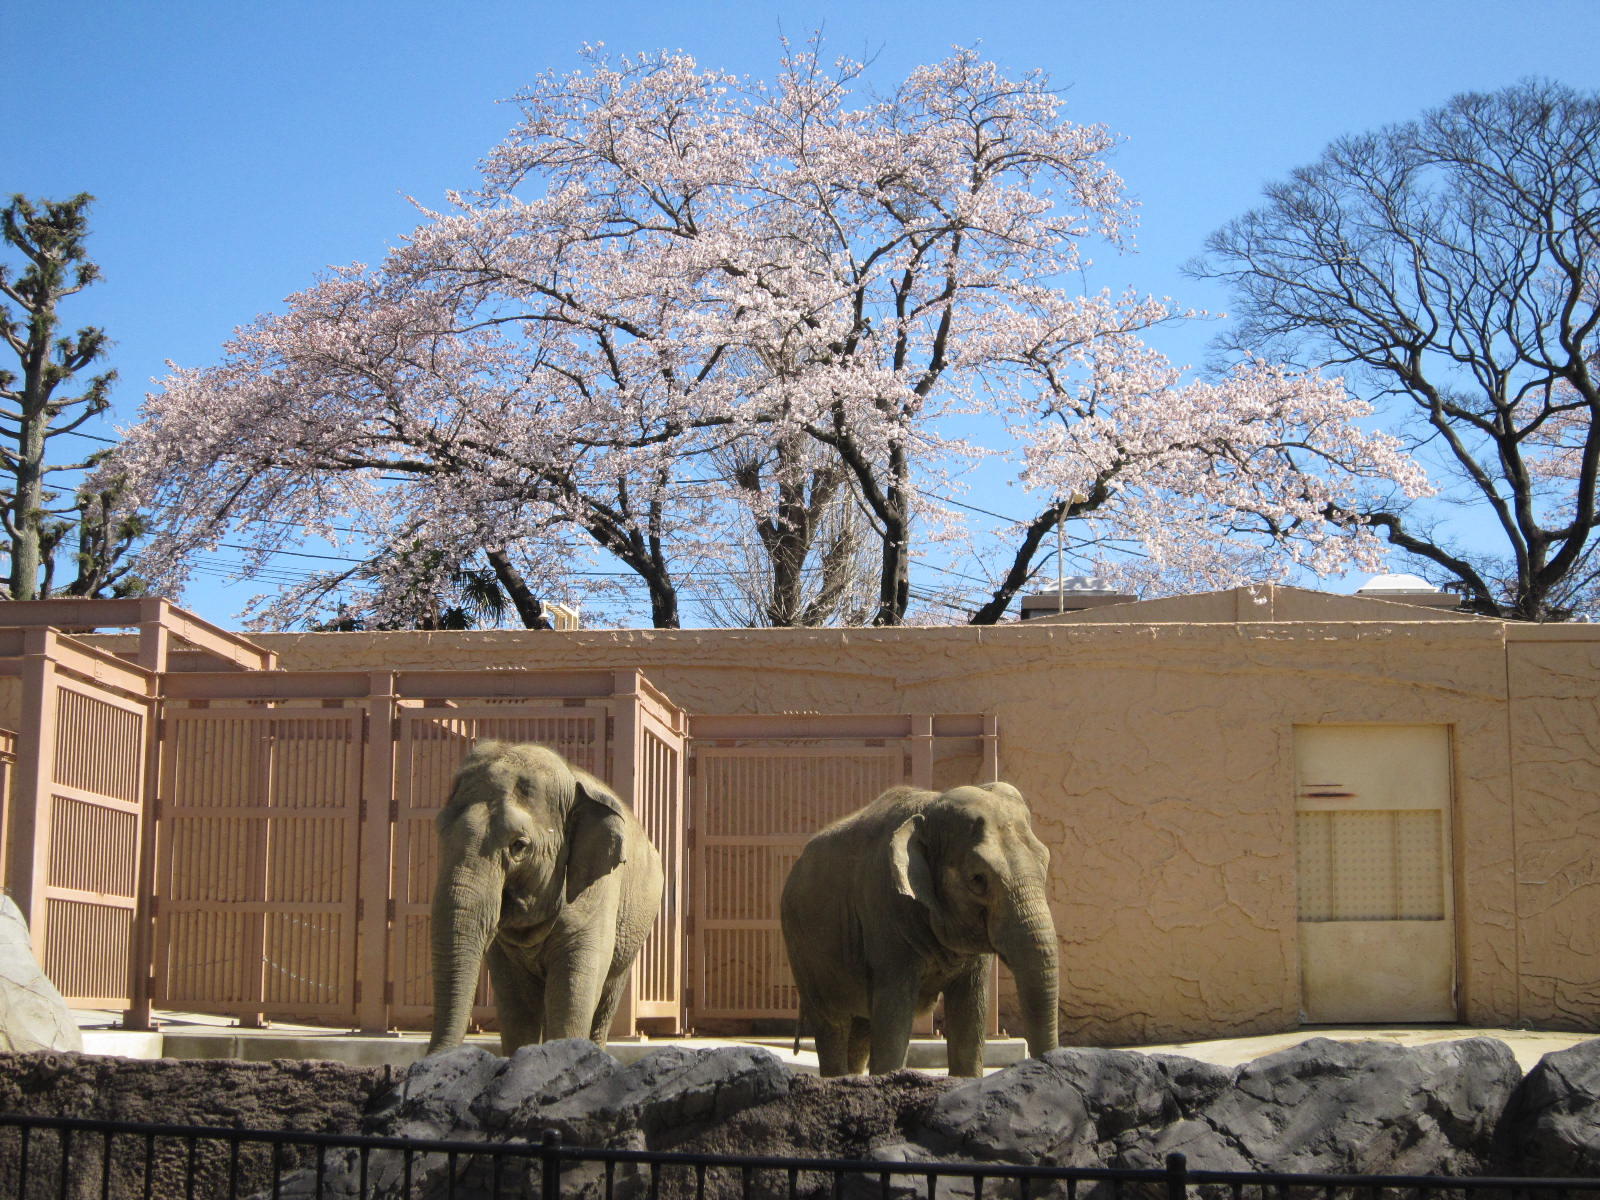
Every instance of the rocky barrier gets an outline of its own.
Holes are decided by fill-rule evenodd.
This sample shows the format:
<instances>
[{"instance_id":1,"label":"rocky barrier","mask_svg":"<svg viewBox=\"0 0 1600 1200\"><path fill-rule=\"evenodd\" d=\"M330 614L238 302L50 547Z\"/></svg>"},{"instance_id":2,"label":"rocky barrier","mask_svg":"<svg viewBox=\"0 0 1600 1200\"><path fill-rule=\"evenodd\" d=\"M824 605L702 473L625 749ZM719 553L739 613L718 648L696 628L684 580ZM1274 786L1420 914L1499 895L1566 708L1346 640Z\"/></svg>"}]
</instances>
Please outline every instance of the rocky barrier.
<instances>
[{"instance_id":1,"label":"rocky barrier","mask_svg":"<svg viewBox=\"0 0 1600 1200\"><path fill-rule=\"evenodd\" d=\"M1090 1167L1159 1167L1169 1152L1183 1151L1192 1169L1329 1173L1585 1175L1600 1165L1600 1041L1549 1055L1524 1079L1507 1045L1484 1037L1417 1047L1315 1039L1231 1070L1178 1056L1064 1048L974 1081L925 1081L907 1094L908 1073L870 1081L797 1078L762 1049L663 1050L625 1068L585 1041L524 1048L508 1061L479 1048L463 1048L419 1062L380 1099L364 1122L364 1131L379 1135L492 1141L536 1140L552 1129L564 1144L591 1147L861 1157L886 1162L972 1162ZM565 1174L563 1194L600 1195L598 1170ZM380 1195L393 1195L395 1163L368 1165ZM861 1136L862 1101L882 1109L870 1135ZM285 1198L308 1193L304 1178L283 1190Z\"/></svg>"},{"instance_id":2,"label":"rocky barrier","mask_svg":"<svg viewBox=\"0 0 1600 1200\"><path fill-rule=\"evenodd\" d=\"M698 1050L669 1046L625 1067L585 1040L526 1047L508 1060L473 1045L425 1059L403 1072L282 1061L269 1064L142 1062L57 1053L0 1055L0 1108L15 1111L255 1127L295 1128L474 1142L537 1142L551 1130L568 1146L905 1161L1151 1168L1181 1150L1193 1169L1300 1172L1579 1176L1600 1174L1600 1039L1548 1055L1524 1078L1506 1044L1484 1037L1415 1047L1316 1038L1233 1069L1176 1056L1066 1047L974 1081L944 1080L910 1072L826 1081L791 1073L777 1058L756 1046ZM445 1195L453 1172L458 1195L488 1194L471 1175L487 1170L483 1160L413 1156L413 1196ZM320 1166L322 1196L354 1195L361 1166L358 1157L334 1151ZM400 1197L405 1166L397 1154L376 1153L364 1164L369 1195ZM603 1196L601 1168L570 1165L563 1174L563 1196ZM316 1194L317 1176L307 1168L282 1181L284 1200ZM613 1176L613 1195L623 1200L644 1186L631 1167ZM513 1195L537 1195L537 1164L519 1180L505 1179ZM12 1176L6 1141L0 1147L0 1183ZM738 1183L713 1180L704 1194L714 1198ZM264 1183L253 1164L247 1195ZM902 1195L914 1195L919 1181L907 1175ZM875 1172L862 1189L881 1195ZM756 1191L784 1193L780 1180Z\"/></svg>"}]
</instances>

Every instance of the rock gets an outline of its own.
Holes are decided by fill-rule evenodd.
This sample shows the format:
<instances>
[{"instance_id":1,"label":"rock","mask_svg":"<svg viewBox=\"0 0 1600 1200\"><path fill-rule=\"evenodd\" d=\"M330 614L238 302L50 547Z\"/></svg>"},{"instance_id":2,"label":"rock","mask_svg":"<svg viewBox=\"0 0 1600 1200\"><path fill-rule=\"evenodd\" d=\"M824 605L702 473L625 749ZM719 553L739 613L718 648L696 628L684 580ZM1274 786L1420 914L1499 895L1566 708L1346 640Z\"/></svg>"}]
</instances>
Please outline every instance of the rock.
<instances>
[{"instance_id":1,"label":"rock","mask_svg":"<svg viewBox=\"0 0 1600 1200\"><path fill-rule=\"evenodd\" d=\"M1184 1119L1228 1086L1233 1075L1227 1069L1173 1056L1154 1057L1125 1051L1062 1048L951 1090L934 1105L912 1139L940 1157L1065 1166L1124 1165L1121 1160L1150 1141L1157 1131Z\"/></svg>"},{"instance_id":2,"label":"rock","mask_svg":"<svg viewBox=\"0 0 1600 1200\"><path fill-rule=\"evenodd\" d=\"M410 1066L396 1087L377 1104L365 1123L365 1132L383 1136L430 1138L469 1136L480 1131L471 1109L507 1065L509 1061L480 1046L464 1045L425 1057Z\"/></svg>"},{"instance_id":3,"label":"rock","mask_svg":"<svg viewBox=\"0 0 1600 1200\"><path fill-rule=\"evenodd\" d=\"M1232 1088L1218 1096L1200 1115L1217 1135L1162 1149L1184 1149L1194 1169L1233 1169L1241 1157L1253 1170L1338 1173L1472 1174L1485 1172L1493 1163L1496 1120L1521 1078L1510 1048L1495 1039L1477 1038L1408 1048L1382 1042L1340 1042L1316 1038L1238 1068Z\"/></svg>"},{"instance_id":4,"label":"rock","mask_svg":"<svg viewBox=\"0 0 1600 1200\"><path fill-rule=\"evenodd\" d=\"M550 1114L565 1105L577 1093L587 1094L622 1070L617 1061L588 1039L568 1039L521 1047L509 1060L498 1060L503 1068L480 1094L470 1099L470 1113L479 1127L493 1135L523 1137L540 1135L544 1128L553 1127Z\"/></svg>"},{"instance_id":5,"label":"rock","mask_svg":"<svg viewBox=\"0 0 1600 1200\"><path fill-rule=\"evenodd\" d=\"M59 992L44 973L32 951L29 931L20 909L9 896L0 896L0 1051L23 1052L45 1050L83 1051L82 1034Z\"/></svg>"},{"instance_id":6,"label":"rock","mask_svg":"<svg viewBox=\"0 0 1600 1200\"><path fill-rule=\"evenodd\" d=\"M1545 1055L1526 1075L1505 1108L1500 1130L1502 1172L1541 1176L1590 1177L1600 1173L1600 1040L1591 1040Z\"/></svg>"},{"instance_id":7,"label":"rock","mask_svg":"<svg viewBox=\"0 0 1600 1200\"><path fill-rule=\"evenodd\" d=\"M470 1045L419 1060L364 1122L364 1131L378 1136L467 1141L536 1142L552 1130L565 1145L628 1149L650 1148L659 1136L684 1134L788 1094L792 1079L779 1058L758 1047L731 1047L697 1051L679 1047L664 1048L624 1068L591 1041L571 1039L523 1047L509 1060ZM540 1166L536 1160L503 1158L497 1173L491 1160L458 1156L452 1182L446 1155L420 1153L411 1159L411 1177L420 1196L488 1194L498 1182L518 1195L537 1187ZM329 1155L320 1183L310 1171L300 1171L282 1184L282 1198L359 1195L359 1158L354 1154ZM382 1150L368 1156L367 1196L398 1197L404 1186L402 1155ZM576 1200L606 1194L603 1165L573 1163L562 1171L562 1196ZM612 1194L623 1198L636 1191L641 1175L632 1167L618 1167L613 1174Z\"/></svg>"},{"instance_id":8,"label":"rock","mask_svg":"<svg viewBox=\"0 0 1600 1200\"><path fill-rule=\"evenodd\" d=\"M637 1129L652 1146L666 1132L686 1134L711 1123L723 1121L743 1110L788 1095L792 1078L780 1059L760 1047L726 1047L704 1050L668 1046L568 1097L542 1114L546 1128L556 1128L565 1143L595 1145Z\"/></svg>"},{"instance_id":9,"label":"rock","mask_svg":"<svg viewBox=\"0 0 1600 1200\"><path fill-rule=\"evenodd\" d=\"M1182 1151L1193 1169L1333 1173L1473 1174L1488 1171L1494 1162L1496 1120L1521 1077L1514 1058L1503 1042L1481 1038L1409 1048L1381 1042L1339 1042L1318 1038L1232 1070L1174 1056L1147 1056L1119 1051L1061 1049L951 1090L931 1107L906 1141L878 1148L881 1161L961 1159L1074 1167L1157 1168L1172 1151ZM1599 1056L1588 1087L1600 1082ZM1085 1198L1104 1189L1085 1188Z\"/></svg>"}]
</instances>

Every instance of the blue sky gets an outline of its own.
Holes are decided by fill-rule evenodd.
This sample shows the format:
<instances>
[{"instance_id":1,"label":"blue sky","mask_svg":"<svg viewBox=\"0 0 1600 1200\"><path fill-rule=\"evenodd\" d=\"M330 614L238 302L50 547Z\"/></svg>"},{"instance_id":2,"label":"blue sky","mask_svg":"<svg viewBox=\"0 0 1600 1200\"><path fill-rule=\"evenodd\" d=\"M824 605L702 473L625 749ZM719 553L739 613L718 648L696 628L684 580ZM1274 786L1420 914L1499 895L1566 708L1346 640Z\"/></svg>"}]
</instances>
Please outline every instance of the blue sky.
<instances>
[{"instance_id":1,"label":"blue sky","mask_svg":"<svg viewBox=\"0 0 1600 1200\"><path fill-rule=\"evenodd\" d=\"M106 278L63 311L69 322L102 324L116 343L109 363L120 371L114 418L127 423L167 358L189 366L214 362L233 327L273 308L330 264L376 260L416 223L407 195L435 204L447 188L473 185L477 160L511 127L516 111L498 103L543 70L574 68L582 42L603 42L615 50L684 49L706 64L754 75L771 75L782 34L798 40L820 26L832 50L875 60L870 77L887 89L913 66L971 44L1013 71L1042 67L1066 93L1074 120L1104 123L1127 138L1113 161L1142 207L1137 254L1101 256L1088 282L1095 288L1132 286L1198 308L1225 310L1225 296L1179 272L1211 230L1254 204L1263 184L1314 158L1332 137L1411 117L1463 90L1496 88L1534 74L1585 89L1600 87L1597 0L1389 0L1037 3L616 3L596 6L528 0L195 3L172 0L0 0L0 66L8 80L9 114L0 125L0 191L56 198L87 190L97 196L90 247ZM225 625L260 584L227 587L209 572L181 600ZM1213 330L1197 325L1151 337L1178 361L1198 361Z\"/></svg>"}]
</instances>

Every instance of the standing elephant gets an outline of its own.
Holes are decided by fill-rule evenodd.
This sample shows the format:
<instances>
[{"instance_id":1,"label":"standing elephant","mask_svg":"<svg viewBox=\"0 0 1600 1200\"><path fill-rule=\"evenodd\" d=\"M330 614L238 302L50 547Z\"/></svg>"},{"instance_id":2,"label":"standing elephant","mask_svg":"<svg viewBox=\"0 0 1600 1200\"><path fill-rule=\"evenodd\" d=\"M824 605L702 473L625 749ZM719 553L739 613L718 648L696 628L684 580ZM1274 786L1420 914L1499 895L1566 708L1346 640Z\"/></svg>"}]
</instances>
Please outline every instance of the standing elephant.
<instances>
[{"instance_id":1,"label":"standing elephant","mask_svg":"<svg viewBox=\"0 0 1600 1200\"><path fill-rule=\"evenodd\" d=\"M802 1020L815 1036L822 1076L891 1071L904 1067L914 1020L943 994L950 1074L981 1075L990 954L997 952L1016 978L1029 1052L1036 1057L1057 1046L1058 946L1044 888L1049 852L1032 832L1027 805L1015 787L999 782L938 793L909 787L891 788L866 807L822 830L808 842L786 881L781 902L782 927L799 993Z\"/></svg>"},{"instance_id":2,"label":"standing elephant","mask_svg":"<svg viewBox=\"0 0 1600 1200\"><path fill-rule=\"evenodd\" d=\"M458 1045L464 1036L481 966L486 956L498 1006L503 1053L546 1039L587 1037L603 1045L626 984L627 973L657 915L664 886L659 854L627 804L598 780L544 746L481 741L456 773L451 797L438 818L440 869L432 911L432 947L435 1011L429 1053Z\"/></svg>"}]
</instances>

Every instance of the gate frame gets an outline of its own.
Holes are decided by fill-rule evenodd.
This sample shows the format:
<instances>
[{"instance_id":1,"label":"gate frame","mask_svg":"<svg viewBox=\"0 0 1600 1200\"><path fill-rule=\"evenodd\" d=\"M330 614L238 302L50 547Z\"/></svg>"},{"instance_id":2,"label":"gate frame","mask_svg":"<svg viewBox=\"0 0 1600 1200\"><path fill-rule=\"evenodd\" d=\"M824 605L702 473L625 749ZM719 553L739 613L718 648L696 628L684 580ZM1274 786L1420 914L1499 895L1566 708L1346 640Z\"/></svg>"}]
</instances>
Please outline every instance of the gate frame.
<instances>
[{"instance_id":1,"label":"gate frame","mask_svg":"<svg viewBox=\"0 0 1600 1200\"><path fill-rule=\"evenodd\" d=\"M785 714L692 714L688 720L690 760L697 763L699 749L746 750L757 757L762 749L799 749L808 744L816 747L817 758L847 743L892 755L897 744L905 758L904 782L915 787L931 789L939 741L977 741L980 778L998 780L998 722L994 714L845 714L789 713ZM705 853L706 847L700 822L702 799L692 786L686 810L686 836L691 868L690 883L694 891L687 909L692 915L686 927L686 948L690 963L685 982L689 1020L692 1025L697 1015L720 1022L740 1018L705 1014ZM989 981L988 1034L999 1034L998 959L996 955ZM932 1034L936 1019L932 1013L915 1025L918 1034ZM864 806L875 797L861 796L854 808ZM770 1011L750 1020L774 1019ZM739 922L754 929L756 923Z\"/></svg>"},{"instance_id":2,"label":"gate frame","mask_svg":"<svg viewBox=\"0 0 1600 1200\"><path fill-rule=\"evenodd\" d=\"M52 890L49 868L53 834L52 818L59 784L58 713L61 694L71 692L137 715L142 725L136 769L147 770L153 737L157 676L141 667L79 641L52 627L18 625L0 628L0 675L19 678L22 689L22 713L33 718L13 736L14 764L9 773L3 828L5 886L28 924L33 955L43 965L51 948L48 908ZM147 980L137 968L140 920L144 897L136 865L133 895L111 906L131 911L125 994L66 998L91 1003L136 1004ZM136 864L142 859L147 807L142 778L136 802L97 806L133 813L136 820L132 853ZM108 896L92 902L108 903Z\"/></svg>"},{"instance_id":3,"label":"gate frame","mask_svg":"<svg viewBox=\"0 0 1600 1200\"><path fill-rule=\"evenodd\" d=\"M681 831L685 821L686 715L638 670L512 670L280 671L173 672L161 676L163 717L180 704L211 708L238 704L253 713L360 709L366 735L361 757L357 877L357 992L347 1003L352 1024L361 1034L386 1035L393 1027L396 960L393 948L399 899L395 892L398 752L407 710L446 710L471 705L470 710L514 717L525 703L546 702L555 711L591 710L602 723L597 772L638 806L634 792L641 773L645 731L677 754L677 765L668 780L677 833L664 841L678 846L677 905L665 906L656 933L677 945L668 957L677 964L675 997L641 1001L637 968L614 1029L633 1028L640 1018L669 1023L672 1033L683 1028ZM149 868L151 906L141 923L151 951L144 959L153 968L156 955L155 915L161 904L153 852ZM147 818L154 826L150 844L158 844L166 801L157 790ZM148 1028L149 999L140 1013L129 1009L128 1028ZM170 754L164 720L161 724L161 754Z\"/></svg>"}]
</instances>

